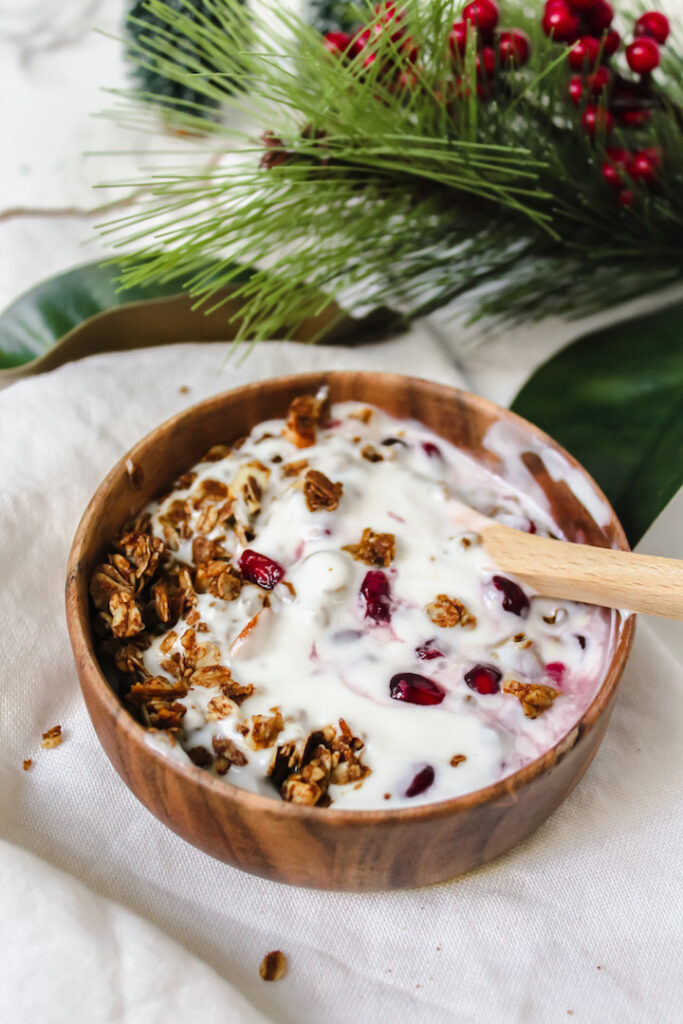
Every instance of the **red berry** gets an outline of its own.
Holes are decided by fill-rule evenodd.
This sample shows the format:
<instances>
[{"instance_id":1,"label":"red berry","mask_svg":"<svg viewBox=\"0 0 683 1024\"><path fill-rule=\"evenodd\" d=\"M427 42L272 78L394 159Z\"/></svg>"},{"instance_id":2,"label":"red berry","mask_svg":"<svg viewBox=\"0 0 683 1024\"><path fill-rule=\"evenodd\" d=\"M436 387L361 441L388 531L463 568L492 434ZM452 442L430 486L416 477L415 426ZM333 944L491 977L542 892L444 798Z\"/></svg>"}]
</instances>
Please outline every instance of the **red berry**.
<instances>
[{"instance_id":1,"label":"red berry","mask_svg":"<svg viewBox=\"0 0 683 1024\"><path fill-rule=\"evenodd\" d=\"M481 48L476 57L476 70L478 75L487 76L493 75L495 71L496 61L495 51L491 47L485 46ZM435 445L431 446L438 452Z\"/></svg>"},{"instance_id":2,"label":"red berry","mask_svg":"<svg viewBox=\"0 0 683 1024\"><path fill-rule=\"evenodd\" d=\"M464 678L466 683L469 688L482 695L491 695L499 692L502 673L499 669L492 665L478 664L465 674Z\"/></svg>"},{"instance_id":3,"label":"red berry","mask_svg":"<svg viewBox=\"0 0 683 1024\"><path fill-rule=\"evenodd\" d=\"M627 163L627 169L629 176L635 181L647 185L655 183L657 175L657 165L650 157L648 151L642 150L635 153L631 160Z\"/></svg>"},{"instance_id":4,"label":"red berry","mask_svg":"<svg viewBox=\"0 0 683 1024\"><path fill-rule=\"evenodd\" d=\"M658 44L652 39L647 37L643 37L630 44L626 49L626 59L632 71L639 74L646 74L651 72L659 65L660 57Z\"/></svg>"},{"instance_id":5,"label":"red berry","mask_svg":"<svg viewBox=\"0 0 683 1024\"><path fill-rule=\"evenodd\" d=\"M405 797L413 797L419 795L431 786L434 782L435 774L434 768L430 765L427 765L417 773L406 790Z\"/></svg>"},{"instance_id":6,"label":"red berry","mask_svg":"<svg viewBox=\"0 0 683 1024\"><path fill-rule=\"evenodd\" d=\"M627 127L636 127L644 125L651 118L651 110L647 109L639 109L633 108L633 109L621 111L618 116L621 124Z\"/></svg>"},{"instance_id":7,"label":"red berry","mask_svg":"<svg viewBox=\"0 0 683 1024\"><path fill-rule=\"evenodd\" d=\"M653 39L658 43L662 45L665 43L670 33L670 25L668 19L663 13L656 11L652 11L643 14L636 22L634 33L636 37L649 37Z\"/></svg>"},{"instance_id":8,"label":"red berry","mask_svg":"<svg viewBox=\"0 0 683 1024\"><path fill-rule=\"evenodd\" d=\"M372 35L372 31L369 29L365 29L357 34L353 37L349 50L350 57L354 57L358 56L368 43Z\"/></svg>"},{"instance_id":9,"label":"red berry","mask_svg":"<svg viewBox=\"0 0 683 1024\"><path fill-rule=\"evenodd\" d=\"M589 30L596 35L602 35L603 32L610 27L614 16L614 10L611 4L605 0L598 0L586 13L585 15Z\"/></svg>"},{"instance_id":10,"label":"red berry","mask_svg":"<svg viewBox=\"0 0 683 1024\"><path fill-rule=\"evenodd\" d=\"M620 45L621 41L619 33L614 30L610 30L604 37L602 47L603 56L608 57L616 53Z\"/></svg>"},{"instance_id":11,"label":"red berry","mask_svg":"<svg viewBox=\"0 0 683 1024\"><path fill-rule=\"evenodd\" d=\"M528 35L519 29L500 31L498 39L499 43L500 62L502 66L506 67L510 65L517 67L523 66L528 62L530 54L530 41Z\"/></svg>"},{"instance_id":12,"label":"red berry","mask_svg":"<svg viewBox=\"0 0 683 1024\"><path fill-rule=\"evenodd\" d=\"M262 554L250 549L245 549L239 560L239 565L244 579L248 582L254 583L266 590L272 590L285 574L284 568L275 561Z\"/></svg>"},{"instance_id":13,"label":"red berry","mask_svg":"<svg viewBox=\"0 0 683 1024\"><path fill-rule=\"evenodd\" d=\"M454 55L456 54L464 55L466 50L468 30L472 27L468 23L461 21L453 23L449 36L449 43L451 51Z\"/></svg>"},{"instance_id":14,"label":"red berry","mask_svg":"<svg viewBox=\"0 0 683 1024\"><path fill-rule=\"evenodd\" d=\"M579 74L571 77L568 88L570 99L576 106L580 103L583 92L583 79Z\"/></svg>"},{"instance_id":15,"label":"red berry","mask_svg":"<svg viewBox=\"0 0 683 1024\"><path fill-rule=\"evenodd\" d=\"M438 446L432 442L426 441L428 442L422 442L422 448L427 455L431 458L442 458L442 453ZM493 67L495 67L495 56L494 59L494 63ZM477 70L479 70L479 66L477 63ZM483 55L484 51L482 49L481 54ZM489 49L488 47L483 49Z\"/></svg>"},{"instance_id":16,"label":"red berry","mask_svg":"<svg viewBox=\"0 0 683 1024\"><path fill-rule=\"evenodd\" d=\"M568 0L572 9L584 11L593 8L600 0Z\"/></svg>"},{"instance_id":17,"label":"red berry","mask_svg":"<svg viewBox=\"0 0 683 1024\"><path fill-rule=\"evenodd\" d=\"M530 605L529 599L519 585L506 577L496 575L491 579L496 589L503 594L502 606L504 610L512 613L521 617L525 617L528 613Z\"/></svg>"},{"instance_id":18,"label":"red berry","mask_svg":"<svg viewBox=\"0 0 683 1024\"><path fill-rule=\"evenodd\" d=\"M391 618L391 607L389 581L385 573L380 570L372 570L367 572L361 585L360 592L366 603L365 617L377 622L389 622Z\"/></svg>"},{"instance_id":19,"label":"red berry","mask_svg":"<svg viewBox=\"0 0 683 1024\"><path fill-rule=\"evenodd\" d=\"M605 67L601 66L594 73L587 75L587 84L590 91L596 95L603 91L610 84L611 76L610 71Z\"/></svg>"},{"instance_id":20,"label":"red berry","mask_svg":"<svg viewBox=\"0 0 683 1024\"><path fill-rule=\"evenodd\" d=\"M499 15L498 4L493 0L474 0L474 2L468 4L463 8L462 16L464 21L474 22L477 28L486 32L494 29L498 23Z\"/></svg>"},{"instance_id":21,"label":"red berry","mask_svg":"<svg viewBox=\"0 0 683 1024\"><path fill-rule=\"evenodd\" d=\"M351 37L346 32L330 32L325 35L323 42L324 48L333 55L338 56L346 52L352 41Z\"/></svg>"},{"instance_id":22,"label":"red berry","mask_svg":"<svg viewBox=\"0 0 683 1024\"><path fill-rule=\"evenodd\" d=\"M580 23L578 17L565 5L557 5L546 11L542 21L543 32L548 36L552 37L554 41L563 42L573 42L580 36Z\"/></svg>"},{"instance_id":23,"label":"red berry","mask_svg":"<svg viewBox=\"0 0 683 1024\"><path fill-rule=\"evenodd\" d=\"M634 205L636 198L634 194L631 190L625 189L620 192L618 199L620 207L628 208Z\"/></svg>"},{"instance_id":24,"label":"red berry","mask_svg":"<svg viewBox=\"0 0 683 1024\"><path fill-rule=\"evenodd\" d=\"M443 657L443 653L435 647L436 639L430 639L423 644L417 647L415 652L420 661L431 660Z\"/></svg>"},{"instance_id":25,"label":"red berry","mask_svg":"<svg viewBox=\"0 0 683 1024\"><path fill-rule=\"evenodd\" d=\"M607 147L606 152L612 163L618 166L625 166L631 155L628 150L622 147Z\"/></svg>"},{"instance_id":26,"label":"red berry","mask_svg":"<svg viewBox=\"0 0 683 1024\"><path fill-rule=\"evenodd\" d=\"M611 113L607 110L593 105L588 105L584 111L581 118L582 127L586 133L592 137L598 132L608 132L612 130L613 126L613 118Z\"/></svg>"},{"instance_id":27,"label":"red berry","mask_svg":"<svg viewBox=\"0 0 683 1024\"><path fill-rule=\"evenodd\" d=\"M569 52L569 63L572 69L576 70L580 70L586 67L592 67L595 63L598 57L600 50L600 44L598 40L589 36L583 36L577 41Z\"/></svg>"},{"instance_id":28,"label":"red berry","mask_svg":"<svg viewBox=\"0 0 683 1024\"><path fill-rule=\"evenodd\" d=\"M610 162L605 161L602 166L601 172L604 180L608 185L616 190L620 190L623 187L624 183L616 168L610 163Z\"/></svg>"},{"instance_id":29,"label":"red berry","mask_svg":"<svg viewBox=\"0 0 683 1024\"><path fill-rule=\"evenodd\" d=\"M438 683L417 673L405 672L394 675L389 683L390 694L393 699L416 705L427 706L440 704L444 699L446 692Z\"/></svg>"},{"instance_id":30,"label":"red berry","mask_svg":"<svg viewBox=\"0 0 683 1024\"><path fill-rule=\"evenodd\" d=\"M647 156L654 168L660 169L663 155L663 151L661 147L655 146L653 147L647 147L639 152L642 155Z\"/></svg>"}]
</instances>

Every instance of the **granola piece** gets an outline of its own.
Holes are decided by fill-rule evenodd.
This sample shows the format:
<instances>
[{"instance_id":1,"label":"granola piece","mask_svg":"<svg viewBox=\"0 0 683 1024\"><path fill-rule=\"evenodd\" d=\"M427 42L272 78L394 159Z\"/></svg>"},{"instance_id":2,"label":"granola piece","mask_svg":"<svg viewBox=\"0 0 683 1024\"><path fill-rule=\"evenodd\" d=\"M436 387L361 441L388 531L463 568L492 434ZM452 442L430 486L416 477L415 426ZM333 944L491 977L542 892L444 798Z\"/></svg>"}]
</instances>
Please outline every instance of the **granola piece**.
<instances>
[{"instance_id":1,"label":"granola piece","mask_svg":"<svg viewBox=\"0 0 683 1024\"><path fill-rule=\"evenodd\" d=\"M348 418L356 420L368 424L373 416L373 409L366 407L350 413L349 414Z\"/></svg>"},{"instance_id":2,"label":"granola piece","mask_svg":"<svg viewBox=\"0 0 683 1024\"><path fill-rule=\"evenodd\" d=\"M208 534L215 528L218 523L218 509L215 505L207 504L201 510L195 526L196 532L202 534Z\"/></svg>"},{"instance_id":3,"label":"granola piece","mask_svg":"<svg viewBox=\"0 0 683 1024\"><path fill-rule=\"evenodd\" d=\"M211 560L198 565L195 576L197 591L201 593L207 592L226 601L232 601L239 596L242 585L242 577L240 571L226 560Z\"/></svg>"},{"instance_id":4,"label":"granola piece","mask_svg":"<svg viewBox=\"0 0 683 1024\"><path fill-rule=\"evenodd\" d=\"M316 431L322 417L323 411L327 403L327 397L321 398L311 395L304 395L294 398L290 405L283 435L300 449L314 445L316 441Z\"/></svg>"},{"instance_id":5,"label":"granola piece","mask_svg":"<svg viewBox=\"0 0 683 1024\"><path fill-rule=\"evenodd\" d=\"M197 478L197 473L194 471L187 471L179 476L174 485L174 489L183 490L189 490Z\"/></svg>"},{"instance_id":6,"label":"granola piece","mask_svg":"<svg viewBox=\"0 0 683 1024\"><path fill-rule=\"evenodd\" d=\"M143 682L134 684L126 696L126 701L131 704L137 704L154 699L160 700L165 699L169 700L186 696L188 692L188 687L184 681L172 682L163 676L155 676L147 679Z\"/></svg>"},{"instance_id":7,"label":"granola piece","mask_svg":"<svg viewBox=\"0 0 683 1024\"><path fill-rule=\"evenodd\" d=\"M218 503L226 500L229 493L228 487L224 482L211 478L204 478L199 483L190 496L193 508L198 509L207 503Z\"/></svg>"},{"instance_id":8,"label":"granola piece","mask_svg":"<svg viewBox=\"0 0 683 1024\"><path fill-rule=\"evenodd\" d=\"M214 756L206 747L199 745L187 750L187 754L192 762L199 767L204 768L210 768L214 762Z\"/></svg>"},{"instance_id":9,"label":"granola piece","mask_svg":"<svg viewBox=\"0 0 683 1024\"><path fill-rule=\"evenodd\" d=\"M382 454L378 452L376 448L369 444L366 444L361 450L361 457L372 463L383 461L384 458Z\"/></svg>"},{"instance_id":10,"label":"granola piece","mask_svg":"<svg viewBox=\"0 0 683 1024\"><path fill-rule=\"evenodd\" d=\"M232 678L229 683L222 684L222 692L238 705L253 695L254 691L254 684L239 684Z\"/></svg>"},{"instance_id":11,"label":"granola piece","mask_svg":"<svg viewBox=\"0 0 683 1024\"><path fill-rule=\"evenodd\" d=\"M174 629L168 633L160 644L160 653L166 654L170 652L178 637L178 635Z\"/></svg>"},{"instance_id":12,"label":"granola piece","mask_svg":"<svg viewBox=\"0 0 683 1024\"><path fill-rule=\"evenodd\" d=\"M110 611L109 603L113 595L121 591L131 594L133 589L130 580L123 576L115 566L110 564L101 564L94 569L91 577L89 590L93 603L98 611Z\"/></svg>"},{"instance_id":13,"label":"granola piece","mask_svg":"<svg viewBox=\"0 0 683 1024\"><path fill-rule=\"evenodd\" d=\"M131 637L143 631L144 627L141 613L133 597L128 591L118 590L111 595L109 602L109 610L111 614L111 631L116 638Z\"/></svg>"},{"instance_id":14,"label":"granola piece","mask_svg":"<svg viewBox=\"0 0 683 1024\"><path fill-rule=\"evenodd\" d=\"M248 758L229 737L214 736L212 740L213 748L216 754L216 758L214 763L214 767L218 774L224 775L229 769L231 765L238 767L245 766L248 762Z\"/></svg>"},{"instance_id":15,"label":"granola piece","mask_svg":"<svg viewBox=\"0 0 683 1024\"><path fill-rule=\"evenodd\" d=\"M279 949L268 953L264 958L259 968L259 972L262 979L266 981L275 981L279 980L285 976L287 969L287 961L285 956Z\"/></svg>"},{"instance_id":16,"label":"granola piece","mask_svg":"<svg viewBox=\"0 0 683 1024\"><path fill-rule=\"evenodd\" d=\"M304 484L303 488L307 506L311 512L321 509L332 511L337 509L343 492L343 485L339 482L333 482L322 473L316 470L308 470L304 479Z\"/></svg>"},{"instance_id":17,"label":"granola piece","mask_svg":"<svg viewBox=\"0 0 683 1024\"><path fill-rule=\"evenodd\" d=\"M285 801L300 805L313 806L319 801L324 792L323 787L316 782L308 782L301 775L293 774L286 779L281 789L281 793L282 797Z\"/></svg>"},{"instance_id":18,"label":"granola piece","mask_svg":"<svg viewBox=\"0 0 683 1024\"><path fill-rule=\"evenodd\" d=\"M252 716L251 741L255 749L263 749L273 746L278 736L284 727L284 721L282 715L278 709L272 716L256 715Z\"/></svg>"},{"instance_id":19,"label":"granola piece","mask_svg":"<svg viewBox=\"0 0 683 1024\"><path fill-rule=\"evenodd\" d=\"M42 734L41 748L46 749L52 749L60 745L62 741L62 729L61 725L55 725Z\"/></svg>"},{"instance_id":20,"label":"granola piece","mask_svg":"<svg viewBox=\"0 0 683 1024\"><path fill-rule=\"evenodd\" d=\"M464 628L474 628L477 622L476 618L461 601L445 594L439 594L426 608L427 615L434 624L440 627L447 628L459 625Z\"/></svg>"},{"instance_id":21,"label":"granola piece","mask_svg":"<svg viewBox=\"0 0 683 1024\"><path fill-rule=\"evenodd\" d=\"M303 459L292 462L283 464L281 467L281 472L284 477L291 477L299 475L302 471L308 467L308 459Z\"/></svg>"},{"instance_id":22,"label":"granola piece","mask_svg":"<svg viewBox=\"0 0 683 1024\"><path fill-rule=\"evenodd\" d=\"M216 687L222 688L225 685L233 684L232 676L229 668L219 665L210 665L205 667L199 668L192 672L189 681L191 685L211 688Z\"/></svg>"},{"instance_id":23,"label":"granola piece","mask_svg":"<svg viewBox=\"0 0 683 1024\"><path fill-rule=\"evenodd\" d=\"M518 699L526 716L534 719L551 707L560 691L548 685L533 683L526 683L513 679L506 679L503 685L503 692L510 694Z\"/></svg>"},{"instance_id":24,"label":"granola piece","mask_svg":"<svg viewBox=\"0 0 683 1024\"><path fill-rule=\"evenodd\" d=\"M269 482L271 470L258 460L254 460L239 467L230 486L230 493L233 498L242 501L248 515L253 520L261 511L261 500Z\"/></svg>"},{"instance_id":25,"label":"granola piece","mask_svg":"<svg viewBox=\"0 0 683 1024\"><path fill-rule=\"evenodd\" d=\"M228 558L227 552L219 541L215 539L209 539L204 536L195 536L192 545L192 559L196 566L204 562Z\"/></svg>"},{"instance_id":26,"label":"granola piece","mask_svg":"<svg viewBox=\"0 0 683 1024\"><path fill-rule=\"evenodd\" d=\"M207 706L207 720L214 721L222 720L229 717L236 708L236 704L228 697L225 694L221 693L210 700Z\"/></svg>"},{"instance_id":27,"label":"granola piece","mask_svg":"<svg viewBox=\"0 0 683 1024\"><path fill-rule=\"evenodd\" d=\"M124 645L116 644L114 654L114 659L116 667L120 672L131 675L145 677L149 674L145 668L142 656L142 651L134 644L126 644Z\"/></svg>"},{"instance_id":28,"label":"granola piece","mask_svg":"<svg viewBox=\"0 0 683 1024\"><path fill-rule=\"evenodd\" d=\"M182 727L184 717L187 711L186 707L178 701L170 703L160 700L152 700L143 705L143 711L148 725L171 731L179 731Z\"/></svg>"},{"instance_id":29,"label":"granola piece","mask_svg":"<svg viewBox=\"0 0 683 1024\"><path fill-rule=\"evenodd\" d=\"M23 760L22 766L24 771L29 771L33 764L33 760L29 758L30 759L27 759Z\"/></svg>"},{"instance_id":30,"label":"granola piece","mask_svg":"<svg viewBox=\"0 0 683 1024\"><path fill-rule=\"evenodd\" d=\"M466 755L462 754L457 754L452 757L449 762L451 766L456 767L467 760Z\"/></svg>"},{"instance_id":31,"label":"granola piece","mask_svg":"<svg viewBox=\"0 0 683 1024\"><path fill-rule=\"evenodd\" d=\"M359 544L346 545L341 549L349 552L355 560L363 562L368 565L388 567L395 557L395 536L390 533L376 533L370 528L364 528Z\"/></svg>"},{"instance_id":32,"label":"granola piece","mask_svg":"<svg viewBox=\"0 0 683 1024\"><path fill-rule=\"evenodd\" d=\"M222 444L217 444L208 449L199 462L217 462L229 456L232 450L230 446Z\"/></svg>"}]
</instances>

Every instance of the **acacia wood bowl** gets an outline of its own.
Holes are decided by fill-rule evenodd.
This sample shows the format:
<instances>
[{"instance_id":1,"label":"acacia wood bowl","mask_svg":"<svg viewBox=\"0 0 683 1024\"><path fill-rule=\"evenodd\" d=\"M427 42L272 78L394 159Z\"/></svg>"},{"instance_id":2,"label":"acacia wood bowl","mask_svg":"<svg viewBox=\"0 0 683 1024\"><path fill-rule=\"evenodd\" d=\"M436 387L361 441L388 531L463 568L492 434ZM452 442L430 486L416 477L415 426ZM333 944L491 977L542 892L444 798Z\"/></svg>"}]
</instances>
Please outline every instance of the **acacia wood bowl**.
<instances>
[{"instance_id":1,"label":"acacia wood bowl","mask_svg":"<svg viewBox=\"0 0 683 1024\"><path fill-rule=\"evenodd\" d=\"M393 810L355 811L299 806L245 791L193 765L177 762L148 745L145 730L119 702L99 665L94 645L88 591L89 576L125 523L197 461L212 444L231 442L265 419L284 416L293 397L328 384L332 401L354 400L375 404L394 416L416 418L497 473L502 473L500 461L485 446L485 433L496 420L512 421L583 473L598 496L607 504L602 493L571 456L531 424L479 397L435 383L383 373L321 372L285 377L242 387L193 406L155 429L111 470L90 502L76 533L69 561L66 597L68 627L84 698L96 732L115 769L139 800L168 827L208 854L244 870L287 883L318 888L363 891L416 886L449 879L494 859L534 831L565 799L587 769L605 733L621 675L633 641L634 616L625 621L600 691L574 728L550 751L495 785L443 802ZM608 525L600 527L555 470L551 475L532 444L521 458L537 485L545 492L556 521L570 540L628 550L624 532L611 508Z\"/></svg>"}]
</instances>

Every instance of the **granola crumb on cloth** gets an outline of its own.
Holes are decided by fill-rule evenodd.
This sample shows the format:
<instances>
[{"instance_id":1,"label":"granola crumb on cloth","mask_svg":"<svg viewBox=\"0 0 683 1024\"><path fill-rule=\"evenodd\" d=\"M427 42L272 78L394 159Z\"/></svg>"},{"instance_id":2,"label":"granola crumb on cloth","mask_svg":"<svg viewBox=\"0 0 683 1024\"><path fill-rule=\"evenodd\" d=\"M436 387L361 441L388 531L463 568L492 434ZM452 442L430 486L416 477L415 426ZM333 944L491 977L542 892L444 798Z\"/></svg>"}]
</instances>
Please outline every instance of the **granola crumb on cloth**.
<instances>
[{"instance_id":1,"label":"granola crumb on cloth","mask_svg":"<svg viewBox=\"0 0 683 1024\"><path fill-rule=\"evenodd\" d=\"M286 974L288 965L286 955L279 950L268 952L264 958L259 968L259 972L262 979L266 981L276 981L282 979Z\"/></svg>"},{"instance_id":2,"label":"granola crumb on cloth","mask_svg":"<svg viewBox=\"0 0 683 1024\"><path fill-rule=\"evenodd\" d=\"M42 738L41 747L44 749L51 749L59 746L62 742L62 729L61 725L55 725L42 734Z\"/></svg>"}]
</instances>

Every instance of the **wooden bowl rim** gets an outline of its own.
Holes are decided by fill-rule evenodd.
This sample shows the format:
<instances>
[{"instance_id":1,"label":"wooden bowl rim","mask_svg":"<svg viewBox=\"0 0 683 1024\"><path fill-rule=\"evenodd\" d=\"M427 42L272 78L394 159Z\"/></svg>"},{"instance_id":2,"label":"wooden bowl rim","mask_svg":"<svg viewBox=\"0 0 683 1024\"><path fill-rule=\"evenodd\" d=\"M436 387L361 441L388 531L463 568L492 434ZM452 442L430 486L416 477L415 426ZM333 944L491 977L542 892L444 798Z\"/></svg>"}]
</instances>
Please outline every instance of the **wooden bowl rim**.
<instances>
[{"instance_id":1,"label":"wooden bowl rim","mask_svg":"<svg viewBox=\"0 0 683 1024\"><path fill-rule=\"evenodd\" d=\"M374 371L320 371L290 374L242 385L210 397L185 409L166 420L149 432L118 460L95 491L79 523L69 555L66 586L66 618L74 655L82 653L87 685L95 690L110 714L124 732L127 740L166 769L221 800L236 804L242 811L312 820L332 826L404 825L466 812L478 806L513 793L553 766L598 720L611 701L631 650L635 627L635 615L631 613L621 625L617 617L618 641L606 674L591 703L580 718L553 747L521 769L490 785L450 799L408 807L369 810L320 808L296 805L243 789L192 764L177 761L149 744L149 732L130 714L114 692L99 663L92 641L87 581L82 580L79 565L87 549L92 526L113 485L127 473L127 466L156 444L164 434L176 429L202 411L219 406L249 392L274 386L299 388L302 392L351 373L358 378L382 379L397 386L429 389L447 399L455 397L477 410L515 423L556 451L584 476L609 510L618 548L630 550L624 531L610 503L592 477L574 457L542 430L519 415L471 392L418 377ZM575 731L577 738L568 743ZM82 690L86 684L81 678Z\"/></svg>"}]
</instances>

